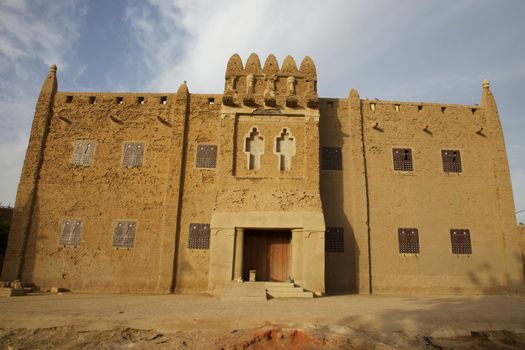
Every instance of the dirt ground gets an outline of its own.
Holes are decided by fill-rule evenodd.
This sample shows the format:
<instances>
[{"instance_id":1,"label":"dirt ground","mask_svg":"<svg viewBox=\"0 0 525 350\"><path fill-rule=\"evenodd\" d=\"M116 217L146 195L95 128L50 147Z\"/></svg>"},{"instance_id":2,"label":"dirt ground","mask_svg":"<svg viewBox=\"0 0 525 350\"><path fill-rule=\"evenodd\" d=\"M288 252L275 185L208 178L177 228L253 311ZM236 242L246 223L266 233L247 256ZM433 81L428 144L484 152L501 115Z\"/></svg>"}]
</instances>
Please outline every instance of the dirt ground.
<instances>
[{"instance_id":1,"label":"dirt ground","mask_svg":"<svg viewBox=\"0 0 525 350\"><path fill-rule=\"evenodd\" d=\"M525 349L525 297L510 296L437 297L431 298L344 295L310 299L276 299L265 302L225 301L205 295L104 295L64 293L35 295L0 299L0 348L6 349L276 349Z\"/></svg>"}]
</instances>

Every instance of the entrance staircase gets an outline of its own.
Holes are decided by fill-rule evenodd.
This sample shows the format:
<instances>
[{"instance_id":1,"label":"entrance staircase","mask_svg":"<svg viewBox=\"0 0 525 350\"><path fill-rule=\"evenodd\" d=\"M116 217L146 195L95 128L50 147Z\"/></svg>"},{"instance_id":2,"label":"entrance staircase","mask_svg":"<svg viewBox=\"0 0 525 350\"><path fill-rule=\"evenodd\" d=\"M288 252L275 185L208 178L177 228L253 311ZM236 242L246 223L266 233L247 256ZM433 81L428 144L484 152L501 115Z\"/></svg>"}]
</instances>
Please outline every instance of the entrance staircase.
<instances>
[{"instance_id":1,"label":"entrance staircase","mask_svg":"<svg viewBox=\"0 0 525 350\"><path fill-rule=\"evenodd\" d=\"M308 291L304 291L302 287L295 286L295 284L290 282L265 282L266 293L268 298L313 298L313 293Z\"/></svg>"},{"instance_id":2,"label":"entrance staircase","mask_svg":"<svg viewBox=\"0 0 525 350\"><path fill-rule=\"evenodd\" d=\"M313 298L313 293L308 291L304 291L304 289L295 285L294 283L284 282L244 282L230 281L226 286L221 300L230 301L264 301L275 298Z\"/></svg>"}]
</instances>

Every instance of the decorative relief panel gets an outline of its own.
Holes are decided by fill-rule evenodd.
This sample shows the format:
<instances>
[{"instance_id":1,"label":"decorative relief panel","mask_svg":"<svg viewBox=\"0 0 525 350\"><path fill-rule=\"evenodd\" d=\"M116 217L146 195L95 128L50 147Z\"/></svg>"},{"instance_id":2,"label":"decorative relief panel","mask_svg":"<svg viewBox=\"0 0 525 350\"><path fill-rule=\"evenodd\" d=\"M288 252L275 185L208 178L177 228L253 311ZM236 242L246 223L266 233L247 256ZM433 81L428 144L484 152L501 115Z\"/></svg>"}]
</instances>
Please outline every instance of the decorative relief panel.
<instances>
[{"instance_id":1,"label":"decorative relief panel","mask_svg":"<svg viewBox=\"0 0 525 350\"><path fill-rule=\"evenodd\" d=\"M245 177L266 179L289 178L297 179L303 177L306 171L315 171L306 165L313 163L308 157L316 157L316 153L307 147L309 137L304 116L282 116L277 109L275 114L239 115L235 127L234 159L233 174L237 178Z\"/></svg>"}]
</instances>

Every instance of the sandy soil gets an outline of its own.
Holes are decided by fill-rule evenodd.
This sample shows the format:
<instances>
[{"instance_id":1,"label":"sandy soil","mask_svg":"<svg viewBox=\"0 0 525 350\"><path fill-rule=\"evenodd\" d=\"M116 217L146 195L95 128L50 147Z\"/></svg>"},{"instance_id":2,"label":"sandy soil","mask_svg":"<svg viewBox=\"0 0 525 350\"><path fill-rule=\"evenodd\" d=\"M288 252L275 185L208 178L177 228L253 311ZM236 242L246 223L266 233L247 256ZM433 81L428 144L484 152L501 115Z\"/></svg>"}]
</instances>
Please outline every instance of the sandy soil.
<instances>
[{"instance_id":1,"label":"sandy soil","mask_svg":"<svg viewBox=\"0 0 525 350\"><path fill-rule=\"evenodd\" d=\"M7 349L52 349L73 348L98 349L350 349L525 349L525 298L514 296L440 297L430 298L407 298L379 296L336 296L304 300L271 300L267 302L247 302L223 301L206 295L103 295L64 293L60 295L38 295L0 299L0 346Z\"/></svg>"}]
</instances>

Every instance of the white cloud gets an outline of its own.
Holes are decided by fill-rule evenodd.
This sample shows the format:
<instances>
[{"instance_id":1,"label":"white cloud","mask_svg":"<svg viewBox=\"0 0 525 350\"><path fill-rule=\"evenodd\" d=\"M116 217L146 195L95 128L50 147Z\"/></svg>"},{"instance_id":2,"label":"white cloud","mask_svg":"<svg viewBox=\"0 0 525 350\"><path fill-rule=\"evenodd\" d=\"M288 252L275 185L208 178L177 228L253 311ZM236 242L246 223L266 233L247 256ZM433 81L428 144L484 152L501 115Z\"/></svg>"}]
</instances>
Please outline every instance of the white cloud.
<instances>
[{"instance_id":1,"label":"white cloud","mask_svg":"<svg viewBox=\"0 0 525 350\"><path fill-rule=\"evenodd\" d=\"M46 1L3 1L0 5L0 155L0 169L2 169L2 181L0 181L0 201L4 203L10 202L14 204L15 196L29 135L35 104L40 86L46 74L45 67L56 63L62 71L68 67L67 54L80 35L81 18L87 12L87 4L83 1L55 0L51 3Z\"/></svg>"},{"instance_id":2,"label":"white cloud","mask_svg":"<svg viewBox=\"0 0 525 350\"><path fill-rule=\"evenodd\" d=\"M152 70L150 89L159 90L175 90L183 80L188 80L191 92L221 92L223 84L223 74L227 60L234 53L239 53L244 61L252 51L258 53L262 64L269 53L274 53L280 62L289 54L293 55L299 65L304 55L312 55L324 80L320 80L320 94L337 91L344 97L350 88L346 75L382 55L388 55L389 50L395 49L397 42L409 40L406 35L416 37L427 31L434 30L447 20L469 7L472 3L468 1L444 7L436 3L428 4L422 3L416 7L410 2L393 3L388 1L363 2L349 1L285 1L270 0L254 2L250 1L168 1L150 0L149 4L157 7L159 16L154 16L141 5L129 6L129 19L136 37L140 39L145 61Z\"/></svg>"}]
</instances>

